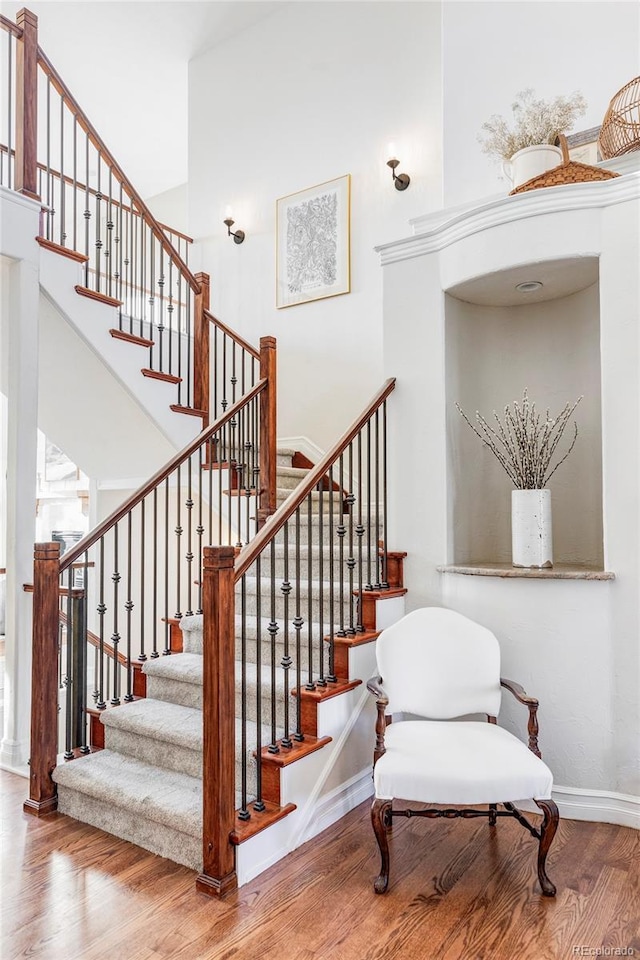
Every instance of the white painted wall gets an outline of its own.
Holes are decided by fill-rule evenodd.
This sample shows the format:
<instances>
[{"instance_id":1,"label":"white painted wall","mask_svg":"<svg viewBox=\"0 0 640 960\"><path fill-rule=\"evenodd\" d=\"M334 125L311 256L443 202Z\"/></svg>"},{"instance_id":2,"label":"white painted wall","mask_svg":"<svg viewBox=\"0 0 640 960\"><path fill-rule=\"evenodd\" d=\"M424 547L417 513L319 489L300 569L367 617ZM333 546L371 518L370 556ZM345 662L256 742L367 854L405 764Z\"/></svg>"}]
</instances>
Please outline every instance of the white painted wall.
<instances>
[{"instance_id":1,"label":"white painted wall","mask_svg":"<svg viewBox=\"0 0 640 960\"><path fill-rule=\"evenodd\" d=\"M264 334L277 336L279 348L279 435L305 435L325 450L363 407L382 380L381 276L373 244L404 232L408 218L440 205L440 4L430 3L308 3L293 4L190 62L189 231L201 245L202 267L212 274L212 310L254 344ZM277 311L275 307L275 199L348 173L352 176L351 294ZM403 193L394 190L385 150L389 140L396 143L402 169L411 175L411 186ZM233 206L236 223L247 235L242 247L229 241L222 222L226 204Z\"/></svg>"},{"instance_id":2,"label":"white painted wall","mask_svg":"<svg viewBox=\"0 0 640 960\"><path fill-rule=\"evenodd\" d=\"M551 463L555 465L568 449L573 436L574 418L580 432L573 451L548 484L552 492L554 561L603 565L599 294L597 283L586 289L558 299L529 304L497 307L472 304L447 296L445 310L447 365L447 411L449 442L449 491L453 542L449 554L453 562L511 561L510 501L512 484L496 459L472 432L454 407L457 401L474 424L477 409L494 428L493 410L502 418L505 405L521 400L525 387L543 417L547 408L553 417L579 397L583 397ZM482 493L482 509L478 510L480 489Z\"/></svg>"},{"instance_id":3,"label":"white painted wall","mask_svg":"<svg viewBox=\"0 0 640 960\"><path fill-rule=\"evenodd\" d=\"M147 198L146 202L156 219L163 224L188 235L188 184L185 183Z\"/></svg>"},{"instance_id":4,"label":"white painted wall","mask_svg":"<svg viewBox=\"0 0 640 960\"><path fill-rule=\"evenodd\" d=\"M499 166L484 154L477 139L482 124L493 114L511 117L511 104L518 92L531 86L544 99L580 90L588 101L588 112L576 122L576 132L601 124L612 95L637 74L640 60L640 5L632 2L564 2L542 3L537 0L518 2L468 2L444 2L443 7L444 202L447 207L511 189L500 177Z\"/></svg>"},{"instance_id":5,"label":"white painted wall","mask_svg":"<svg viewBox=\"0 0 640 960\"><path fill-rule=\"evenodd\" d=\"M397 389L389 402L391 548L408 550L405 566L409 610L428 603L453 607L494 630L501 643L504 674L522 682L541 702L541 744L562 796L573 797L569 815L637 824L640 789L640 646L640 509L640 338L636 321L640 311L640 185L637 172L615 181L561 188L503 201L459 217L455 222L383 248L385 374L400 371ZM437 565L453 561L448 518L455 512L457 487L447 477L447 422L453 372L459 387L465 375L487 400L498 383L512 391L514 377L526 370L528 362L542 363L542 355L531 343L537 331L545 334L553 356L546 358L547 386L591 394L593 409L585 408L585 451L590 445L594 463L582 461L581 475L573 478L577 501L584 496L593 501L597 486L588 489L598 470L597 394L601 395L602 503L583 503L587 528L603 517L604 567L616 574L615 582L515 580L437 573ZM521 318L532 325L522 342L508 343L496 361L501 320L492 319L458 357L458 369L446 368L445 333L449 320L445 290L473 276L489 276L517 265L535 272L539 260L600 256L599 289L594 285L563 300L527 307ZM460 304L454 323L479 322L481 313L496 310ZM505 703L505 723L523 728L517 705ZM580 517L566 501L557 523L580 523ZM482 478L477 471L476 512L482 513ZM549 325L566 324L567 330L552 332ZM598 344L596 298L599 302L600 328Z\"/></svg>"}]
</instances>

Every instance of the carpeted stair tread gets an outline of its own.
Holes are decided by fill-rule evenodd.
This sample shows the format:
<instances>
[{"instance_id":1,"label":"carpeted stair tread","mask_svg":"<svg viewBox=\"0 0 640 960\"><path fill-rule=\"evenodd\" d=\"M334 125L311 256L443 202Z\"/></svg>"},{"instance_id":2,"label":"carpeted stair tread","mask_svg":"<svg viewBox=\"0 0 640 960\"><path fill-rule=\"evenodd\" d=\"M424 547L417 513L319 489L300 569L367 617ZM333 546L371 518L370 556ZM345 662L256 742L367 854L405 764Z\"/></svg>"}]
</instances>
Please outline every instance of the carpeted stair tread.
<instances>
[{"instance_id":1,"label":"carpeted stair tread","mask_svg":"<svg viewBox=\"0 0 640 960\"><path fill-rule=\"evenodd\" d=\"M143 666L143 673L150 677L155 677L188 683L202 684L202 655L195 653L189 653L185 652L151 660L147 660Z\"/></svg>"},{"instance_id":2,"label":"carpeted stair tread","mask_svg":"<svg viewBox=\"0 0 640 960\"><path fill-rule=\"evenodd\" d=\"M141 699L131 703L123 704L119 709L106 711L102 714L101 719L104 726L160 741L190 750L202 751L202 712L196 709L168 702L152 699ZM183 655L179 654L167 659L177 659ZM200 671L200 684L203 675Z\"/></svg>"},{"instance_id":3,"label":"carpeted stair tread","mask_svg":"<svg viewBox=\"0 0 640 960\"><path fill-rule=\"evenodd\" d=\"M202 655L202 641L203 619L202 615L195 615L191 617L184 617L181 622L184 638L185 649L189 649L190 655ZM255 616L251 615L246 617L245 636L247 641L255 643L258 632L258 627ZM268 631L270 617L262 617L260 621L260 634L262 639L263 653L267 648L270 638ZM276 638L276 644L279 648L284 642L285 620L276 616L276 622L279 628ZM313 620L310 625L314 650L316 649L320 638L320 623ZM235 618L236 634L236 650L238 655L240 650L242 623L243 617L237 614ZM290 606L289 641L290 649L295 650L296 634L291 622L296 610ZM300 631L300 637L304 653L308 645L309 625L305 619ZM329 625L326 621L323 625L323 637L329 634ZM334 632L339 631L339 624L334 624ZM170 667L165 675L170 677ZM173 655L174 659L185 654ZM164 658L165 663L173 658Z\"/></svg>"},{"instance_id":4,"label":"carpeted stair tread","mask_svg":"<svg viewBox=\"0 0 640 960\"><path fill-rule=\"evenodd\" d=\"M152 765L106 749L55 767L52 777L62 787L104 802L113 807L120 807L142 818L196 837L201 836L202 812L202 783L200 779Z\"/></svg>"}]
</instances>

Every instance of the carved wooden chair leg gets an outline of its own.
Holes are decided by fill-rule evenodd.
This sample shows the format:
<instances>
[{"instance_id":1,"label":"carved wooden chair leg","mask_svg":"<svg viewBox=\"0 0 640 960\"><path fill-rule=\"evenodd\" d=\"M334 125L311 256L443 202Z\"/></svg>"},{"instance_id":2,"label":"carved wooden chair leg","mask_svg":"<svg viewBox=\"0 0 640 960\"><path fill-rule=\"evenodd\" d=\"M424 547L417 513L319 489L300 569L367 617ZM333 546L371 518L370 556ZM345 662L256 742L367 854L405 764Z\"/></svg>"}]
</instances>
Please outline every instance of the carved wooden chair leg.
<instances>
[{"instance_id":1,"label":"carved wooden chair leg","mask_svg":"<svg viewBox=\"0 0 640 960\"><path fill-rule=\"evenodd\" d=\"M391 818L392 800L375 799L373 803L371 813L372 824L381 854L381 872L374 882L375 893L382 894L387 890L389 875L389 846L387 833Z\"/></svg>"},{"instance_id":2,"label":"carved wooden chair leg","mask_svg":"<svg viewBox=\"0 0 640 960\"><path fill-rule=\"evenodd\" d=\"M553 800L536 800L535 804L543 811L544 816L541 828L538 856L538 875L543 894L547 896L555 896L557 889L547 876L545 868L546 858L557 829L559 818L558 808Z\"/></svg>"},{"instance_id":3,"label":"carved wooden chair leg","mask_svg":"<svg viewBox=\"0 0 640 960\"><path fill-rule=\"evenodd\" d=\"M497 804L489 804L489 812L490 810L488 821L490 827L496 826L497 820L496 812L497 810Z\"/></svg>"}]
</instances>

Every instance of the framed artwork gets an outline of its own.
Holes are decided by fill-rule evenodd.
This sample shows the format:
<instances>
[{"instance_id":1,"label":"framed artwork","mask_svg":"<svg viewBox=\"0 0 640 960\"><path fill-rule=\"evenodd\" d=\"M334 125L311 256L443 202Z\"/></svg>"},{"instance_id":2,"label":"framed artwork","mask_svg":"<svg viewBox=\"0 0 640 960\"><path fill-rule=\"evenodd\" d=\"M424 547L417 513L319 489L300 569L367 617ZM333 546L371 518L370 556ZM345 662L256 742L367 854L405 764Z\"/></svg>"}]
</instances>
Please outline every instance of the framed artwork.
<instances>
[{"instance_id":1,"label":"framed artwork","mask_svg":"<svg viewBox=\"0 0 640 960\"><path fill-rule=\"evenodd\" d=\"M276 273L276 307L281 308L344 294L350 292L350 175L346 175L277 200L276 234L277 240Z\"/></svg>"}]
</instances>

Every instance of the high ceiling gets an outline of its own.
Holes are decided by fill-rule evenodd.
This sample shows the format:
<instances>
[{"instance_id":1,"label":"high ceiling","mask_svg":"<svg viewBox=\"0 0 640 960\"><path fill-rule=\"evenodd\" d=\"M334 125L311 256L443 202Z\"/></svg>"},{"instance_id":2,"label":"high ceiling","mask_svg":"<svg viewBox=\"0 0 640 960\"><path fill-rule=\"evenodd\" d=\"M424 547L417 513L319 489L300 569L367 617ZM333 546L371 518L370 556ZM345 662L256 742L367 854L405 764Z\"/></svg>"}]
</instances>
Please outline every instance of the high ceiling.
<instances>
[{"instance_id":1,"label":"high ceiling","mask_svg":"<svg viewBox=\"0 0 640 960\"><path fill-rule=\"evenodd\" d=\"M115 0L25 0L15 2L1 1L0 11L14 22L18 11L25 6L39 17L39 42L106 143L142 195L148 197L187 181L188 61L197 54L224 41L284 5L266 0L229 0L215 3L208 0L139 0L135 2Z\"/></svg>"}]
</instances>

